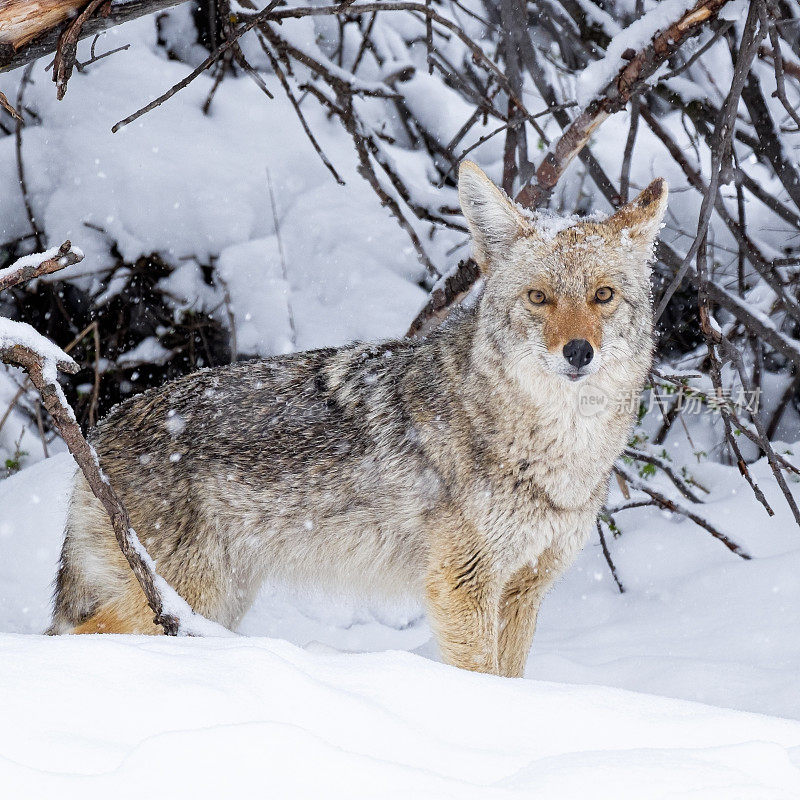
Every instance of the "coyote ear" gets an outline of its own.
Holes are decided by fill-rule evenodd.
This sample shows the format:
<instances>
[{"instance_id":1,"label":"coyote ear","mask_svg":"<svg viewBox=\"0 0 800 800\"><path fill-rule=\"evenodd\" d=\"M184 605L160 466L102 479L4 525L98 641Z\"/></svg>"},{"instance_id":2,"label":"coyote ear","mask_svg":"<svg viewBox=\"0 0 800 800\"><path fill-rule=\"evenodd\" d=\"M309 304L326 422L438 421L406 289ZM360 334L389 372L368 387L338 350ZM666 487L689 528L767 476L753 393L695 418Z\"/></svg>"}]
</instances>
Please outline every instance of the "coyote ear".
<instances>
[{"instance_id":1,"label":"coyote ear","mask_svg":"<svg viewBox=\"0 0 800 800\"><path fill-rule=\"evenodd\" d=\"M490 256L504 250L521 234L525 232L528 227L526 220L505 193L495 185L477 165L470 161L462 161L459 170L458 192L460 205L467 222L473 241L474 257L483 272L487 270Z\"/></svg>"},{"instance_id":2,"label":"coyote ear","mask_svg":"<svg viewBox=\"0 0 800 800\"><path fill-rule=\"evenodd\" d=\"M632 201L618 209L606 222L618 235L625 231L633 242L647 249L651 248L657 237L667 205L668 193L668 184L663 178L657 178Z\"/></svg>"}]
</instances>

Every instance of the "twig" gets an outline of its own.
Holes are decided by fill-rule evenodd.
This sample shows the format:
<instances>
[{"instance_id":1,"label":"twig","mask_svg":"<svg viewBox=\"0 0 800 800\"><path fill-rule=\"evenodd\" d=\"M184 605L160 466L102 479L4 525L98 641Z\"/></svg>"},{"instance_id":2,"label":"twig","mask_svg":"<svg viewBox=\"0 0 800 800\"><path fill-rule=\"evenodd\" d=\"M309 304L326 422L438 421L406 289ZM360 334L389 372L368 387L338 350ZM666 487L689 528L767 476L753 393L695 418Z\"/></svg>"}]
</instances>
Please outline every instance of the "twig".
<instances>
[{"instance_id":1,"label":"twig","mask_svg":"<svg viewBox=\"0 0 800 800\"><path fill-rule=\"evenodd\" d=\"M670 465L666 460L653 455L636 450L632 448L627 448L623 451L623 455L634 460L641 461L656 467L665 473L673 484L688 501L699 504L703 502L691 489L685 481L673 471Z\"/></svg>"},{"instance_id":2,"label":"twig","mask_svg":"<svg viewBox=\"0 0 800 800\"><path fill-rule=\"evenodd\" d=\"M294 109L296 114L307 137L321 160L339 185L343 185L345 183L321 147L311 130L301 110L300 105L292 91L285 73L259 31L258 40L283 88L286 95Z\"/></svg>"},{"instance_id":3,"label":"twig","mask_svg":"<svg viewBox=\"0 0 800 800\"><path fill-rule=\"evenodd\" d=\"M665 82L681 74L687 70L719 40L723 36L734 26L734 20L725 20L713 33L709 40L695 51L685 63L659 78L659 83Z\"/></svg>"},{"instance_id":4,"label":"twig","mask_svg":"<svg viewBox=\"0 0 800 800\"><path fill-rule=\"evenodd\" d=\"M69 354L74 347L90 332L93 334L93 340L95 352L94 373L94 379L89 411L88 420L89 427L93 427L96 421L96 414L99 397L100 379L100 349L99 328L97 320L94 320L75 336L67 346L63 348L65 353ZM73 274L72 279L76 278Z\"/></svg>"},{"instance_id":5,"label":"twig","mask_svg":"<svg viewBox=\"0 0 800 800\"><path fill-rule=\"evenodd\" d=\"M78 248L73 248L70 241L66 241L58 248L47 252L48 257L43 259L32 256L27 256L18 260L8 267L0 270L0 291L10 288L18 284L58 271L75 264L83 260L83 254Z\"/></svg>"},{"instance_id":6,"label":"twig","mask_svg":"<svg viewBox=\"0 0 800 800\"><path fill-rule=\"evenodd\" d=\"M21 123L23 120L19 112L11 104L4 93L0 91L0 108L4 109L14 120Z\"/></svg>"},{"instance_id":7,"label":"twig","mask_svg":"<svg viewBox=\"0 0 800 800\"><path fill-rule=\"evenodd\" d=\"M621 594L625 593L625 589L619 578L605 539L600 520L599 517L596 521L597 529L604 557L620 593Z\"/></svg>"},{"instance_id":8,"label":"twig","mask_svg":"<svg viewBox=\"0 0 800 800\"><path fill-rule=\"evenodd\" d=\"M220 275L217 269L214 274L216 281L219 281L223 291L223 300L228 320L230 336L231 359L232 363L238 361L238 342L236 320L233 312L230 292L228 282Z\"/></svg>"},{"instance_id":9,"label":"twig","mask_svg":"<svg viewBox=\"0 0 800 800\"><path fill-rule=\"evenodd\" d=\"M257 26L260 22L268 18L273 9L278 5L281 0L271 0L267 7L249 19L246 24L231 32L230 38L217 48L196 68L183 79L174 85L163 94L124 119L116 123L112 128L112 133L116 133L121 129L150 111L162 104L187 86L214 63L219 57L232 48L240 37Z\"/></svg>"},{"instance_id":10,"label":"twig","mask_svg":"<svg viewBox=\"0 0 800 800\"><path fill-rule=\"evenodd\" d=\"M620 177L620 198L623 203L628 202L628 197L630 181L630 171L632 159L638 128L641 101L637 96L631 100L631 111L629 129L623 154L623 158Z\"/></svg>"},{"instance_id":11,"label":"twig","mask_svg":"<svg viewBox=\"0 0 800 800\"><path fill-rule=\"evenodd\" d=\"M374 11L371 15L365 29L363 30L361 42L352 66L349 71L355 75L366 51L370 40L371 33L376 21L378 12Z\"/></svg>"},{"instance_id":12,"label":"twig","mask_svg":"<svg viewBox=\"0 0 800 800\"><path fill-rule=\"evenodd\" d=\"M127 44L117 47L103 53L96 55L95 51L96 45L101 35L98 33L93 40L90 49L90 56L89 60L82 62L76 61L75 66L78 71L82 72L88 67L108 57L123 51L127 51L131 45Z\"/></svg>"},{"instance_id":13,"label":"twig","mask_svg":"<svg viewBox=\"0 0 800 800\"><path fill-rule=\"evenodd\" d=\"M66 28L60 37L53 65L53 80L56 84L57 90L57 99L61 100L65 96L67 85L76 64L77 46L81 31L86 21L95 14L100 7L106 4L106 17L110 7L110 0L91 0L83 10Z\"/></svg>"},{"instance_id":14,"label":"twig","mask_svg":"<svg viewBox=\"0 0 800 800\"><path fill-rule=\"evenodd\" d=\"M43 234L37 223L32 206L26 182L22 148L22 129L24 122L19 113L16 118L15 137L15 146L18 180L21 191L26 212L35 240L36 250L43 250ZM22 109L24 96L35 62L31 62L25 69L19 83L16 101L18 109Z\"/></svg>"},{"instance_id":15,"label":"twig","mask_svg":"<svg viewBox=\"0 0 800 800\"><path fill-rule=\"evenodd\" d=\"M3 415L0 419L0 432L11 414L17 403L25 391L25 385L20 386L10 402Z\"/></svg>"},{"instance_id":16,"label":"twig","mask_svg":"<svg viewBox=\"0 0 800 800\"><path fill-rule=\"evenodd\" d=\"M766 429L766 436L771 440L775 436L781 420L792 399L797 393L800 386L800 371L798 371L788 383L771 417Z\"/></svg>"},{"instance_id":17,"label":"twig","mask_svg":"<svg viewBox=\"0 0 800 800\"><path fill-rule=\"evenodd\" d=\"M750 560L751 556L740 546L716 528L703 518L649 486L628 470L618 464L613 468L622 474L630 485L635 489L642 491L649 496L656 504L662 508L686 517L707 531L715 538L722 542L729 550L745 560Z\"/></svg>"},{"instance_id":18,"label":"twig","mask_svg":"<svg viewBox=\"0 0 800 800\"><path fill-rule=\"evenodd\" d=\"M282 271L283 280L286 286L286 298L288 317L290 332L290 340L293 350L297 345L297 335L291 299L291 287L289 280L286 259L282 241L280 221L277 212L277 207L270 172L267 168L267 182L272 211L273 220Z\"/></svg>"},{"instance_id":19,"label":"twig","mask_svg":"<svg viewBox=\"0 0 800 800\"><path fill-rule=\"evenodd\" d=\"M43 455L45 459L49 458L49 454L45 434L42 417L40 403L36 402L34 405L37 427L43 451Z\"/></svg>"}]
</instances>

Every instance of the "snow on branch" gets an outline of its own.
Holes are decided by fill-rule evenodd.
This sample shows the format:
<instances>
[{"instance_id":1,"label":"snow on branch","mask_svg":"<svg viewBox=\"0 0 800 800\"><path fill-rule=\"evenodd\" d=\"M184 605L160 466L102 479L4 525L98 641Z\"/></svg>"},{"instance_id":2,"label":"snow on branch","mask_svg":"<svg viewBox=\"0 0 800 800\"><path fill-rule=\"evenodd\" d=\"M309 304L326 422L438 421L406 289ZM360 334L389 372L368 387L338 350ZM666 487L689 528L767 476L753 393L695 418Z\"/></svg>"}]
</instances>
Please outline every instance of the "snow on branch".
<instances>
[{"instance_id":1,"label":"snow on branch","mask_svg":"<svg viewBox=\"0 0 800 800\"><path fill-rule=\"evenodd\" d=\"M645 88L649 79L687 40L699 34L729 0L699 0L687 11L685 0L667 0L647 15L615 36L606 59L601 60L596 75L590 71L589 83L593 96L559 139L544 156L533 178L517 195L516 201L530 208L541 206L549 199L556 184L568 166L588 142L595 130L611 115L623 109L633 96ZM655 32L635 49L629 45L633 42L639 43L643 32L651 32L654 27ZM615 40L626 47L616 56ZM595 88L611 75L602 89ZM670 21L668 14L671 10L676 16ZM593 63L584 72L595 69Z\"/></svg>"},{"instance_id":2,"label":"snow on branch","mask_svg":"<svg viewBox=\"0 0 800 800\"><path fill-rule=\"evenodd\" d=\"M607 48L604 56L586 67L580 74L577 81L577 99L582 106L586 106L615 80L629 65L633 61L632 54L643 50L659 32L667 30L678 20L683 20L685 13L694 5L696 0L662 0L654 8L614 35Z\"/></svg>"},{"instance_id":3,"label":"snow on branch","mask_svg":"<svg viewBox=\"0 0 800 800\"><path fill-rule=\"evenodd\" d=\"M6 363L24 366L30 357L36 358L42 365L45 372L49 375L54 375L59 371L75 374L79 368L72 358L47 338L40 334L31 326L27 324L0 317L0 360Z\"/></svg>"},{"instance_id":4,"label":"snow on branch","mask_svg":"<svg viewBox=\"0 0 800 800\"><path fill-rule=\"evenodd\" d=\"M8 267L0 270L0 291L10 288L20 283L55 272L82 261L84 256L78 248L74 248L68 240L59 247L48 250L43 253L24 256Z\"/></svg>"}]
</instances>

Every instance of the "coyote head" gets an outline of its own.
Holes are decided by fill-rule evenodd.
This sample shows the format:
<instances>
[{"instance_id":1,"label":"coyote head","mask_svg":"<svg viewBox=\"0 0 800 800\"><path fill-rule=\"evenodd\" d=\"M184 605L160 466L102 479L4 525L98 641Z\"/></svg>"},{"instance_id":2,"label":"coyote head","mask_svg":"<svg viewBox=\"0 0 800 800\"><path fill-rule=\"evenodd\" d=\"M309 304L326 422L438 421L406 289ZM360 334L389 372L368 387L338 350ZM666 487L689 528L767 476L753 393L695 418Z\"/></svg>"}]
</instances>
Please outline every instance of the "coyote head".
<instances>
[{"instance_id":1,"label":"coyote head","mask_svg":"<svg viewBox=\"0 0 800 800\"><path fill-rule=\"evenodd\" d=\"M464 161L459 172L459 200L473 239L474 256L487 282L479 313L488 343L525 383L530 374L546 372L567 383L615 366L623 368L628 363L649 362L652 348L652 319L649 262L666 207L667 185L663 179L654 180L637 198L606 219L575 221L524 213L472 162Z\"/></svg>"}]
</instances>

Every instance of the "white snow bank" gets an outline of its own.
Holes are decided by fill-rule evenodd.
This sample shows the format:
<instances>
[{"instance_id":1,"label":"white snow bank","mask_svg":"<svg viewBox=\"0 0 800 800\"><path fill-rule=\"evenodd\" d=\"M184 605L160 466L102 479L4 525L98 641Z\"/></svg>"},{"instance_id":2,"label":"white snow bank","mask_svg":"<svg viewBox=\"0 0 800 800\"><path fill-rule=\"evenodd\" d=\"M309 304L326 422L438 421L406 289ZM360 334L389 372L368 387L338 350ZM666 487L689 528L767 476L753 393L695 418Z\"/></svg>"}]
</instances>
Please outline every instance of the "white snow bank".
<instances>
[{"instance_id":1,"label":"white snow bank","mask_svg":"<svg viewBox=\"0 0 800 800\"><path fill-rule=\"evenodd\" d=\"M574 566L544 602L526 680L516 681L468 674L438 664L429 629L417 607L383 607L267 586L241 627L249 637L168 640L143 637L39 637L48 620L50 591L60 545L73 461L59 455L0 482L0 631L0 671L0 785L3 798L164 796L387 797L704 798L790 798L800 793L800 723L584 684L605 684L800 717L797 688L800 537L762 460L750 468L778 513L769 520L740 484L735 468L702 464L692 474L711 491L706 513L725 524L756 559L742 562L697 527L651 509L629 512L621 539L608 541L628 592L617 594L596 542L589 543ZM347 653L395 648L417 652Z\"/></svg>"},{"instance_id":2,"label":"white snow bank","mask_svg":"<svg viewBox=\"0 0 800 800\"><path fill-rule=\"evenodd\" d=\"M164 364L168 360L172 353L163 346L156 337L147 337L140 342L133 348L117 357L116 362L120 365L149 364Z\"/></svg>"},{"instance_id":3,"label":"white snow bank","mask_svg":"<svg viewBox=\"0 0 800 800\"><path fill-rule=\"evenodd\" d=\"M332 655L310 654L288 644L264 639L158 639L142 637L41 637L6 635L0 637L0 685L3 689L3 724L0 728L0 782L7 797L115 798L168 797L305 797L614 798L791 798L800 790L800 723L609 689L495 678L468 673L407 654Z\"/></svg>"}]
</instances>

